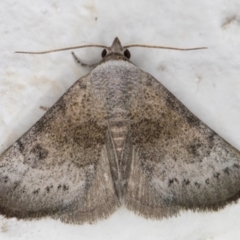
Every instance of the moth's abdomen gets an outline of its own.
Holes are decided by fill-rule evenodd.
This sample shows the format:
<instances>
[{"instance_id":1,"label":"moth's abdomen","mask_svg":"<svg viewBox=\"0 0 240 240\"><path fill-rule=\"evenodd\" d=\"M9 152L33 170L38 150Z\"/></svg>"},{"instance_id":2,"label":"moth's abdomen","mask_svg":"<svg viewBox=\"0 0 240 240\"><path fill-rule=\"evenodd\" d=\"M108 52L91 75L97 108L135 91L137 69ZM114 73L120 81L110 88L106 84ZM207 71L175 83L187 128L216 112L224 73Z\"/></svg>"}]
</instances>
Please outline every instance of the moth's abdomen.
<instances>
[{"instance_id":1,"label":"moth's abdomen","mask_svg":"<svg viewBox=\"0 0 240 240\"><path fill-rule=\"evenodd\" d=\"M121 157L122 151L123 151L126 139L126 136L129 130L129 125L128 120L126 117L126 111L122 110L121 112L119 111L111 117L110 121L109 122L110 126L110 131L112 139L115 149L118 159L122 158Z\"/></svg>"}]
</instances>

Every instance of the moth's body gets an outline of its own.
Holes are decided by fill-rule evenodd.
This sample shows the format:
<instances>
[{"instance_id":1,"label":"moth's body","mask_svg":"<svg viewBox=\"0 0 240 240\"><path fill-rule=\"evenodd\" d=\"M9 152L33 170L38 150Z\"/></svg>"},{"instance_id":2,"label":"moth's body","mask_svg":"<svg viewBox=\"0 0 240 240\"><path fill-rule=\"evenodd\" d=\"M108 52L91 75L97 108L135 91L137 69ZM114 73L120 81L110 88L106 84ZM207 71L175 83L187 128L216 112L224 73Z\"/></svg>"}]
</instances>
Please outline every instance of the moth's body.
<instances>
[{"instance_id":1,"label":"moth's body","mask_svg":"<svg viewBox=\"0 0 240 240\"><path fill-rule=\"evenodd\" d=\"M131 138L131 123L130 114L131 116L130 107L132 102L136 96L137 92L137 84L134 80L133 76L137 76L140 80L141 71L124 57L117 60L111 60L104 62L93 70L90 75L94 93L104 104L107 111L108 127L107 133L112 146L109 155L111 170L115 188L119 201L124 192L124 188L126 188L126 183L131 163L131 157L132 147L127 138Z\"/></svg>"},{"instance_id":2,"label":"moth's body","mask_svg":"<svg viewBox=\"0 0 240 240\"><path fill-rule=\"evenodd\" d=\"M27 218L34 218L48 215L66 222L73 223L91 222L108 216L122 204L139 214L147 217L159 219L177 214L182 209L205 210L215 210L239 198L240 194L240 153L199 120L165 88L149 74L144 72L131 63L126 56L130 56L121 44L117 37L110 48L106 48L103 61L87 75L78 80L47 112L39 121L0 156L0 212L8 217Z\"/></svg>"}]
</instances>

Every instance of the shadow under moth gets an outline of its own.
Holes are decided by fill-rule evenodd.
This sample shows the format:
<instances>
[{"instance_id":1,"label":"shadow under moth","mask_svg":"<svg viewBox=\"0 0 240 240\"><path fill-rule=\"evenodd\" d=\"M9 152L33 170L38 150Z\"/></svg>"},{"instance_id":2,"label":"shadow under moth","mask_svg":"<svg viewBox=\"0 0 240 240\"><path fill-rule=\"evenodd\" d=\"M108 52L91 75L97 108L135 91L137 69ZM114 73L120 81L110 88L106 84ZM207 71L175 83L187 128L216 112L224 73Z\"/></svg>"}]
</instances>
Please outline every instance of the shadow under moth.
<instances>
[{"instance_id":1,"label":"shadow under moth","mask_svg":"<svg viewBox=\"0 0 240 240\"><path fill-rule=\"evenodd\" d=\"M91 72L77 81L46 113L37 123L4 152L0 156L0 213L7 217L28 218L35 218L47 216L62 220L63 222L80 224L84 222L92 222L98 219L107 217L123 204L129 209L144 217L158 219L175 215L182 209L190 209L199 211L208 210L216 210L238 199L240 195L240 152L226 142L196 117L159 82L149 74L143 71L130 62L130 53L127 48L138 45L122 46L118 38L115 38L111 47L96 45L86 45L81 47L104 47L101 63L96 64Z\"/></svg>"}]
</instances>

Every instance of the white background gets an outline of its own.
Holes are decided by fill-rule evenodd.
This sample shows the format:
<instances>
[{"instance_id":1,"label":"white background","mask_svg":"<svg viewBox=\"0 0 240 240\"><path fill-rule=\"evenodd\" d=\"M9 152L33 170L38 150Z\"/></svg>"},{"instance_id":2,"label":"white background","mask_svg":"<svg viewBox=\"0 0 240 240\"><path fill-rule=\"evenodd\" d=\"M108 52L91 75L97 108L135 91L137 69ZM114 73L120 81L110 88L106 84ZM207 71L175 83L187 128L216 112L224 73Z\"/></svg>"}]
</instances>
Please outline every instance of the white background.
<instances>
[{"instance_id":1,"label":"white background","mask_svg":"<svg viewBox=\"0 0 240 240\"><path fill-rule=\"evenodd\" d=\"M77 66L69 51L44 55L32 55L14 54L16 50L31 51L38 51L91 43L110 45L117 35L123 44L140 43L181 47L191 47L208 46L207 50L184 52L177 51L131 48L132 60L138 67L151 74L162 83L186 105L193 113L235 147L240 150L240 0L234 0L150 0L104 0L74 0L70 1L44 0L25 1L1 0L0 7L0 145L0 152L2 152L15 141L37 121L46 112L40 106L49 107L78 79L90 70ZM159 221L145 220L122 207L106 220L102 220L93 225L68 225L49 218L33 221L18 221L14 219L5 219L0 216L0 240L23 239L35 240L44 239L63 240L100 239L126 239L201 240L240 239L240 202L215 213L204 213L182 212L179 216ZM100 60L101 49L81 49L74 52L85 62L94 63Z\"/></svg>"}]
</instances>

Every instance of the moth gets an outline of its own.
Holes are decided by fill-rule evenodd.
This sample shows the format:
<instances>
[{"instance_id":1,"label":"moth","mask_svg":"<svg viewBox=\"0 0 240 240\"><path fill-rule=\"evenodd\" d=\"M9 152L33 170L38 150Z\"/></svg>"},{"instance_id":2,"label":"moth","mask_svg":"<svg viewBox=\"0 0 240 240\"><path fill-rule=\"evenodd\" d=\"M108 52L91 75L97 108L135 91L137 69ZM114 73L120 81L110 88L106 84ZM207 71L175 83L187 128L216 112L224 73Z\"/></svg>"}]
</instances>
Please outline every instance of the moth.
<instances>
[{"instance_id":1,"label":"moth","mask_svg":"<svg viewBox=\"0 0 240 240\"><path fill-rule=\"evenodd\" d=\"M111 47L96 45L89 46L103 47L102 61L94 67L91 72L77 81L46 113L41 119L0 156L0 213L7 217L28 218L37 218L45 216L50 216L68 223L80 224L86 222L92 222L110 215L122 204L136 213L147 218L159 219L176 215L182 209L190 209L199 211L208 210L216 210L238 199L240 194L240 153L192 114L182 103L151 75L141 70L130 61L130 53L126 45L124 48L116 37Z\"/></svg>"}]
</instances>

